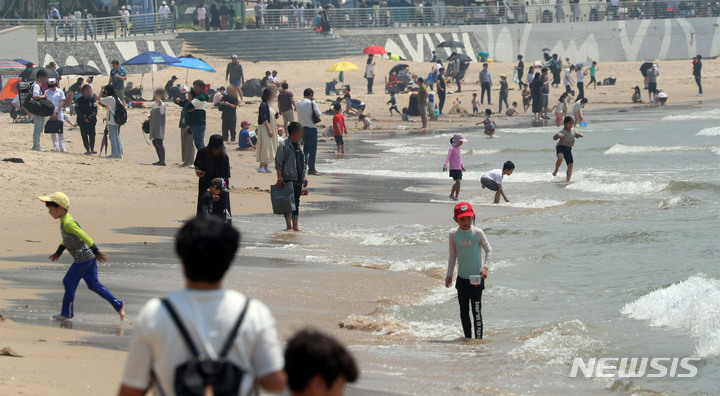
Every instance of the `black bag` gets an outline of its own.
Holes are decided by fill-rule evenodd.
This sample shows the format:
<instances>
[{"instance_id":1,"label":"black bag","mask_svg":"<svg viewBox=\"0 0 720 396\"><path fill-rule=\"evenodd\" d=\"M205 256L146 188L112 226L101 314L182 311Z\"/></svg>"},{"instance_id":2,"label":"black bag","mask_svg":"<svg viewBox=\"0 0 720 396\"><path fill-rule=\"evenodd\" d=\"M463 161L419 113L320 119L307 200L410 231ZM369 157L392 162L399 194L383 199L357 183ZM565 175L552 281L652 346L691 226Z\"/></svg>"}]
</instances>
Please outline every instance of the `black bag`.
<instances>
[{"instance_id":1,"label":"black bag","mask_svg":"<svg viewBox=\"0 0 720 396\"><path fill-rule=\"evenodd\" d=\"M145 134L149 134L150 132L150 120L144 120L142 124L142 129Z\"/></svg>"},{"instance_id":2,"label":"black bag","mask_svg":"<svg viewBox=\"0 0 720 396\"><path fill-rule=\"evenodd\" d=\"M52 102L48 99L44 98L37 100L33 99L32 91L33 89L34 83L33 83L23 81L18 83L17 87L21 105L28 113L43 117L47 117L54 114L55 108Z\"/></svg>"},{"instance_id":3,"label":"black bag","mask_svg":"<svg viewBox=\"0 0 720 396\"><path fill-rule=\"evenodd\" d=\"M62 120L54 119L49 119L45 125L44 129L44 133L48 134L57 133L62 134L63 130L64 124Z\"/></svg>"},{"instance_id":4,"label":"black bag","mask_svg":"<svg viewBox=\"0 0 720 396\"><path fill-rule=\"evenodd\" d=\"M291 213L296 210L294 192L294 182L286 182L280 190L277 189L276 185L271 185L270 189L272 206L274 214L280 214L285 215Z\"/></svg>"},{"instance_id":5,"label":"black bag","mask_svg":"<svg viewBox=\"0 0 720 396\"><path fill-rule=\"evenodd\" d=\"M315 123L316 124L321 122L321 118L315 113L314 108L314 102L311 101L311 115L313 123Z\"/></svg>"},{"instance_id":6,"label":"black bag","mask_svg":"<svg viewBox=\"0 0 720 396\"><path fill-rule=\"evenodd\" d=\"M237 396L244 376L244 371L230 362L226 358L237 336L238 331L244 319L250 302L248 297L240 314L218 356L218 360L211 360L197 350L177 313L170 302L166 298L161 301L168 311L192 356L187 362L178 366L175 371L174 388L176 396L204 396L208 387L211 387L213 396ZM159 394L164 394L161 389Z\"/></svg>"},{"instance_id":7,"label":"black bag","mask_svg":"<svg viewBox=\"0 0 720 396\"><path fill-rule=\"evenodd\" d=\"M122 103L116 98L115 97L116 105L116 109L114 113L113 112L113 117L116 124L120 126L124 125L127 121L127 111Z\"/></svg>"}]
</instances>

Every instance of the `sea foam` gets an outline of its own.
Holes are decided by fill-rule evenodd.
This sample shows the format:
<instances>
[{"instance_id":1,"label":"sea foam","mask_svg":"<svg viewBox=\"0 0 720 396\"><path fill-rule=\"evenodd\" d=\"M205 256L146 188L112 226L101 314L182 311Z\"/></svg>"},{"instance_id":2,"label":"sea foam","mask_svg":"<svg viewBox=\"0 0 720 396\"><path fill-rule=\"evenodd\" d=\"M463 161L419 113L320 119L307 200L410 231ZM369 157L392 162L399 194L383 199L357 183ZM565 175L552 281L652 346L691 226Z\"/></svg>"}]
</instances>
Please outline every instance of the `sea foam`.
<instances>
[{"instance_id":1,"label":"sea foam","mask_svg":"<svg viewBox=\"0 0 720 396\"><path fill-rule=\"evenodd\" d=\"M700 273L685 280L651 292L624 306L622 313L634 319L648 321L651 326L664 327L688 331L697 341L695 353L701 357L715 356L720 355L720 280Z\"/></svg>"},{"instance_id":2,"label":"sea foam","mask_svg":"<svg viewBox=\"0 0 720 396\"><path fill-rule=\"evenodd\" d=\"M697 133L696 136L720 136L720 127L713 127L709 128L706 128Z\"/></svg>"},{"instance_id":3,"label":"sea foam","mask_svg":"<svg viewBox=\"0 0 720 396\"><path fill-rule=\"evenodd\" d=\"M685 114L675 115L669 115L662 118L663 121L673 121L696 120L709 120L720 119L720 109L711 109L713 110L702 111Z\"/></svg>"},{"instance_id":4,"label":"sea foam","mask_svg":"<svg viewBox=\"0 0 720 396\"><path fill-rule=\"evenodd\" d=\"M653 153L661 152L684 151L703 151L711 148L683 146L669 146L665 147L659 146L630 146L622 144L616 144L603 153L607 155L620 154L630 154Z\"/></svg>"}]
</instances>

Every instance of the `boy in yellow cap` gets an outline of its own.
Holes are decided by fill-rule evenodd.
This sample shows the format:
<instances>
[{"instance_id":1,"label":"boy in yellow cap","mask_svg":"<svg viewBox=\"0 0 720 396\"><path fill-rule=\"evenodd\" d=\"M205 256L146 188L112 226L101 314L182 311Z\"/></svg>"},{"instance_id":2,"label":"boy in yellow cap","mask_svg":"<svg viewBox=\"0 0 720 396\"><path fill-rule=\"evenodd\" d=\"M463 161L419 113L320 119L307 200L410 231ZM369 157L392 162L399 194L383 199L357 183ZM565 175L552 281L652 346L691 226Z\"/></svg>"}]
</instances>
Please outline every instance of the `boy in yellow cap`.
<instances>
[{"instance_id":1,"label":"boy in yellow cap","mask_svg":"<svg viewBox=\"0 0 720 396\"><path fill-rule=\"evenodd\" d=\"M110 303L123 321L125 314L123 301L115 298L109 290L99 282L98 277L97 260L103 263L107 261L107 255L100 252L97 246L90 237L86 234L68 211L69 205L69 198L63 192L56 192L47 196L39 197L40 201L45 202L52 218L60 220L60 228L63 241L59 246L56 252L49 257L53 261L57 261L66 249L73 256L74 261L63 280L65 291L62 304L62 310L60 315L54 315L53 319L62 321L72 319L74 315L73 307L75 292L81 279L84 279L89 289L95 292Z\"/></svg>"}]
</instances>

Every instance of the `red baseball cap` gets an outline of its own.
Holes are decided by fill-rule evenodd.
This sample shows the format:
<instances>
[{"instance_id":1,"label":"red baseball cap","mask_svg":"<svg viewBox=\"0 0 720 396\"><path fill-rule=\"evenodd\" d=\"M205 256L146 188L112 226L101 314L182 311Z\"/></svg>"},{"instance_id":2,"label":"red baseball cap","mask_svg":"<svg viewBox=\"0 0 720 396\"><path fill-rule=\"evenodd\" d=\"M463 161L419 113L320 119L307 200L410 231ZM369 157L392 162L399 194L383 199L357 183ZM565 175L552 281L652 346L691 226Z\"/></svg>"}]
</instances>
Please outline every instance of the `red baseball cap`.
<instances>
[{"instance_id":1,"label":"red baseball cap","mask_svg":"<svg viewBox=\"0 0 720 396\"><path fill-rule=\"evenodd\" d=\"M475 215L472 207L469 203L465 202L461 202L456 205L454 209L454 214L455 218L471 217L475 217Z\"/></svg>"}]
</instances>

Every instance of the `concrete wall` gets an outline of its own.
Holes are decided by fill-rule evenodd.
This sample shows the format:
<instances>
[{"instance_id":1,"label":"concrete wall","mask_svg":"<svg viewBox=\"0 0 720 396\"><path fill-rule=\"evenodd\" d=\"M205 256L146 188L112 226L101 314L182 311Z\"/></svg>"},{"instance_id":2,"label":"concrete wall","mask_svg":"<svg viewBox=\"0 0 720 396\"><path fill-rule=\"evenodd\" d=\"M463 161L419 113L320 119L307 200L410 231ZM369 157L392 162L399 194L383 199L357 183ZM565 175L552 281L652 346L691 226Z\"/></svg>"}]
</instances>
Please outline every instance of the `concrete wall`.
<instances>
[{"instance_id":1,"label":"concrete wall","mask_svg":"<svg viewBox=\"0 0 720 396\"><path fill-rule=\"evenodd\" d=\"M155 51L167 54L171 56L180 56L183 40L139 40L110 40L93 42L89 41L65 42L37 42L40 64L44 65L52 61L56 62L60 66L66 66L82 64L86 64L96 67L105 75L109 75L111 61L117 59L121 63L135 56L148 51ZM126 66L126 70L130 73L150 72L152 67L155 71L163 66Z\"/></svg>"},{"instance_id":2,"label":"concrete wall","mask_svg":"<svg viewBox=\"0 0 720 396\"><path fill-rule=\"evenodd\" d=\"M4 30L0 30L0 58L13 59L21 58L36 63L38 62L38 55L37 32L34 28L18 27L13 27Z\"/></svg>"},{"instance_id":3,"label":"concrete wall","mask_svg":"<svg viewBox=\"0 0 720 396\"><path fill-rule=\"evenodd\" d=\"M551 53L557 53L574 61L596 60L601 61L626 61L687 59L699 54L707 58L720 56L720 17L706 18L642 20L574 23L485 25L468 26L349 30L338 29L337 33L347 42L360 47L371 45L383 45L388 51L414 61L428 61L435 46L444 40L455 40L464 43L463 53L474 54L479 50L486 50L492 59L500 61L515 61L517 54L524 54L527 60L541 59L542 48L549 48ZM440 49L438 54L445 57L451 53L450 49Z\"/></svg>"}]
</instances>

